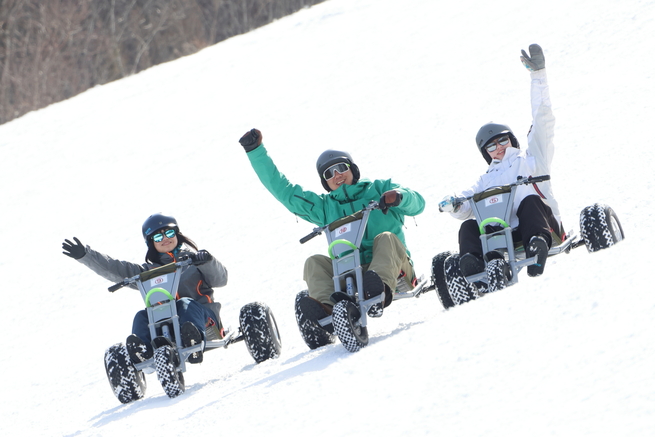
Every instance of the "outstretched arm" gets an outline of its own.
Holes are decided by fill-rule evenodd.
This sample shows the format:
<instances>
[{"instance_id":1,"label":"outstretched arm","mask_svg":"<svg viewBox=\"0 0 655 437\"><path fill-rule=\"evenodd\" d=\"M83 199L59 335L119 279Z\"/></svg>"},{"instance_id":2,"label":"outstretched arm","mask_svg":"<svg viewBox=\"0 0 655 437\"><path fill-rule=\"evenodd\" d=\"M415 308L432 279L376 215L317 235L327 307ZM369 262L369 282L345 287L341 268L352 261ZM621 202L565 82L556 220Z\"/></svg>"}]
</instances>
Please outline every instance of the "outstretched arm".
<instances>
[{"instance_id":1,"label":"outstretched arm","mask_svg":"<svg viewBox=\"0 0 655 437\"><path fill-rule=\"evenodd\" d=\"M322 197L311 191L306 191L299 185L293 184L280 172L268 153L262 142L262 133L256 129L252 129L240 139L240 143L246 151L252 166L263 185L271 194L291 212L312 223L321 226L326 224Z\"/></svg>"},{"instance_id":2,"label":"outstretched arm","mask_svg":"<svg viewBox=\"0 0 655 437\"><path fill-rule=\"evenodd\" d=\"M92 249L88 246L84 246L78 238L74 237L74 243L67 239L64 240L62 247L64 251L63 254L75 259L102 277L113 282L121 282L124 278L133 276L142 272L146 269L138 264L113 259L107 255L103 254Z\"/></svg>"},{"instance_id":3,"label":"outstretched arm","mask_svg":"<svg viewBox=\"0 0 655 437\"><path fill-rule=\"evenodd\" d=\"M545 65L545 59L542 48L535 43L529 46L530 55L522 50L521 62L531 73L531 90L532 126L528 136L528 152L536 158L537 174L549 174L554 154L554 132L555 118L552 112L552 108L547 80Z\"/></svg>"}]
</instances>

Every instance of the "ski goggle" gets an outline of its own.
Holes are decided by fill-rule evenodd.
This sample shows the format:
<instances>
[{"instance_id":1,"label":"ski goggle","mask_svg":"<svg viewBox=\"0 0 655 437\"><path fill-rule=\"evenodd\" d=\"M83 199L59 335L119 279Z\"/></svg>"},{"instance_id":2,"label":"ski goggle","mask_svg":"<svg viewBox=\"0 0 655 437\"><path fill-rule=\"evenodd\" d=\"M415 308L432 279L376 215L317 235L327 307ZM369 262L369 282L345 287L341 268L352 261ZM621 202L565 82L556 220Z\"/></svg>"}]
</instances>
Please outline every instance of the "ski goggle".
<instances>
[{"instance_id":1,"label":"ski goggle","mask_svg":"<svg viewBox=\"0 0 655 437\"><path fill-rule=\"evenodd\" d=\"M323 176L325 180L329 180L333 178L336 174L336 172L342 174L349 170L350 165L342 162L343 163L338 163L331 166L324 171Z\"/></svg>"},{"instance_id":2,"label":"ski goggle","mask_svg":"<svg viewBox=\"0 0 655 437\"><path fill-rule=\"evenodd\" d=\"M169 239L171 239L176 236L176 230L174 229L168 229L163 232L160 232L152 235L152 239L153 241L158 243L164 240L164 236Z\"/></svg>"},{"instance_id":3,"label":"ski goggle","mask_svg":"<svg viewBox=\"0 0 655 437\"><path fill-rule=\"evenodd\" d=\"M508 145L510 141L509 136L506 135L493 140L486 145L485 148L488 152L494 152L497 148L499 146L504 146Z\"/></svg>"}]
</instances>

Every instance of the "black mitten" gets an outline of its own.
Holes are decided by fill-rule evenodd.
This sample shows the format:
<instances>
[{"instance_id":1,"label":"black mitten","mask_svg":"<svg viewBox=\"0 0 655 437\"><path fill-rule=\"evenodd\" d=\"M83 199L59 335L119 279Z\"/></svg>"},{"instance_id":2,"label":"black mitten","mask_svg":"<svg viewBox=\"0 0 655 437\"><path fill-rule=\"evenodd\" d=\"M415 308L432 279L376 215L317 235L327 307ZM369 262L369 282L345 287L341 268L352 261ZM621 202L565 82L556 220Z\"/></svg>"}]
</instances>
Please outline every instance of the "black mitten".
<instances>
[{"instance_id":1,"label":"black mitten","mask_svg":"<svg viewBox=\"0 0 655 437\"><path fill-rule=\"evenodd\" d=\"M242 145L246 152L249 152L261 145L263 137L261 132L258 130L253 128L241 137L239 141L241 145Z\"/></svg>"},{"instance_id":2,"label":"black mitten","mask_svg":"<svg viewBox=\"0 0 655 437\"><path fill-rule=\"evenodd\" d=\"M191 260L192 260L194 265L201 265L206 263L212 260L214 258L213 257L208 251L204 250L199 250L198 252L190 255Z\"/></svg>"}]
</instances>

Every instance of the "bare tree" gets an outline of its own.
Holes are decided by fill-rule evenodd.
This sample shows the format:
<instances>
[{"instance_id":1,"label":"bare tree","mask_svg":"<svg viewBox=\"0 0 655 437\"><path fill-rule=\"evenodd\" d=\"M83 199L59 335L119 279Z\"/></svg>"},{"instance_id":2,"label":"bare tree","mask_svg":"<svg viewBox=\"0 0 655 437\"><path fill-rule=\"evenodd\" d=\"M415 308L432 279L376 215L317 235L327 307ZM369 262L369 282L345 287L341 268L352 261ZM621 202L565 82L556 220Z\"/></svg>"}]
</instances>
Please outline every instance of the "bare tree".
<instances>
[{"instance_id":1,"label":"bare tree","mask_svg":"<svg viewBox=\"0 0 655 437\"><path fill-rule=\"evenodd\" d=\"M266 24L276 19L325 0L58 0L0 0L0 123L4 123L28 112L75 95L91 87L125 77L150 67L194 52L228 38Z\"/></svg>"}]
</instances>

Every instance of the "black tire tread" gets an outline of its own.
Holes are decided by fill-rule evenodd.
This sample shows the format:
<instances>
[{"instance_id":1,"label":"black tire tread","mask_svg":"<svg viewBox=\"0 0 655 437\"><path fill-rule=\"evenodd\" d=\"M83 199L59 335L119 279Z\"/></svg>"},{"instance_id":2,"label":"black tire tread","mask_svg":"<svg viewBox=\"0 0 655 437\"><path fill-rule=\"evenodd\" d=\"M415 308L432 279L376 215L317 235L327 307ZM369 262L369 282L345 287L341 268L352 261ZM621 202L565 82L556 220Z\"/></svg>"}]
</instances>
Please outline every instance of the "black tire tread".
<instances>
[{"instance_id":1,"label":"black tire tread","mask_svg":"<svg viewBox=\"0 0 655 437\"><path fill-rule=\"evenodd\" d=\"M170 346L163 346L156 349L154 353L154 360L157 377L164 391L169 398L174 398L184 393L185 389L184 378L182 373L177 371L177 358L176 351Z\"/></svg>"},{"instance_id":2,"label":"black tire tread","mask_svg":"<svg viewBox=\"0 0 655 437\"><path fill-rule=\"evenodd\" d=\"M143 373L136 370L131 361L126 347L121 343L117 343L106 350L104 358L105 368L110 385L114 394L121 403L126 404L143 398L146 390L146 382Z\"/></svg>"},{"instance_id":3,"label":"black tire tread","mask_svg":"<svg viewBox=\"0 0 655 437\"><path fill-rule=\"evenodd\" d=\"M611 247L624 238L623 230L615 213L611 207L597 203L583 209L580 215L580 223L581 235L589 252L596 252ZM617 225L617 230L609 224L613 222Z\"/></svg>"},{"instance_id":4,"label":"black tire tread","mask_svg":"<svg viewBox=\"0 0 655 437\"><path fill-rule=\"evenodd\" d=\"M479 295L477 288L466 280L461 271L459 261L459 254L454 253L445 260L444 267L445 277L449 294L453 303L456 305L460 305L476 299L480 296Z\"/></svg>"},{"instance_id":5,"label":"black tire tread","mask_svg":"<svg viewBox=\"0 0 655 437\"><path fill-rule=\"evenodd\" d=\"M444 267L445 260L452 255L452 252L446 251L435 256L432 261L432 282L439 299L444 308L447 309L454 307L455 305L448 291L448 286L446 282Z\"/></svg>"},{"instance_id":6,"label":"black tire tread","mask_svg":"<svg viewBox=\"0 0 655 437\"><path fill-rule=\"evenodd\" d=\"M274 359L279 357L281 353L281 339L275 319L269 307L262 303L258 302L254 302L246 305L241 308L239 319L240 326L249 352L252 357L258 364L269 359Z\"/></svg>"}]
</instances>

